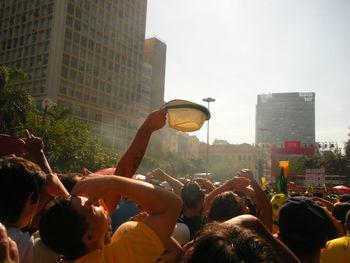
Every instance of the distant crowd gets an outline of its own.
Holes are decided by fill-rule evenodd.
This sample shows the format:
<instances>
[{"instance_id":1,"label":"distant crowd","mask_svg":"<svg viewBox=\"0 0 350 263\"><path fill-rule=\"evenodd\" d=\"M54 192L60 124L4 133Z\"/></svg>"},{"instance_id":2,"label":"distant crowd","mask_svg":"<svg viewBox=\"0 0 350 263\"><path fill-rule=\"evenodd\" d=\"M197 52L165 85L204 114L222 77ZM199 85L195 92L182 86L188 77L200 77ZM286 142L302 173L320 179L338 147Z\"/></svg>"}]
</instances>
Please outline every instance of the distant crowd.
<instances>
[{"instance_id":1,"label":"distant crowd","mask_svg":"<svg viewBox=\"0 0 350 263\"><path fill-rule=\"evenodd\" d=\"M0 134L0 263L47 263L64 262L87 263L179 263L286 262L325 263L350 262L350 194L328 195L324 193L304 193L295 188L284 194L263 189L255 179L251 170L243 169L225 182L215 184L207 178L177 178L159 168L151 171L145 177L135 176L152 134L163 127L166 121L166 110L159 110L151 113L140 127L133 141L118 163L112 174L84 173L58 174L52 171L44 152L44 141L27 131L24 139Z\"/></svg>"}]
</instances>

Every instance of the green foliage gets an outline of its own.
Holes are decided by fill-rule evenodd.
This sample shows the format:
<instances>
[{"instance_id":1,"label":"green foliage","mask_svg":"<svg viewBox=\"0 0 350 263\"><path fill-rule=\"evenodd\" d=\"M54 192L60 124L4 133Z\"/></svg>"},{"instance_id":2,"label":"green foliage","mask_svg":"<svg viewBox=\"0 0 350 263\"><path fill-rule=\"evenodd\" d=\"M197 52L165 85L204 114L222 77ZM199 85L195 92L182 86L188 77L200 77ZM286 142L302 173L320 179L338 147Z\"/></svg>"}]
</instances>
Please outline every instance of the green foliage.
<instances>
[{"instance_id":1,"label":"green foliage","mask_svg":"<svg viewBox=\"0 0 350 263\"><path fill-rule=\"evenodd\" d=\"M22 70L10 67L0 66L0 133L23 136L23 130L27 129L36 136L41 137L46 145L45 152L50 164L55 172L78 172L85 167L92 171L108 167L115 167L118 156L104 149L97 140L92 137L90 133L91 127L77 120L67 118L72 112L70 109L57 107L45 112L35 110L33 99L26 91L14 87L13 84L18 81L23 81L28 78L27 74Z\"/></svg>"},{"instance_id":2,"label":"green foliage","mask_svg":"<svg viewBox=\"0 0 350 263\"><path fill-rule=\"evenodd\" d=\"M25 123L27 116L28 112L33 111L33 102L30 95L24 90L12 87L14 82L23 80L22 81L27 79L27 74L19 69L2 66L0 66L0 133L2 133L14 135L16 132L15 128Z\"/></svg>"},{"instance_id":3,"label":"green foliage","mask_svg":"<svg viewBox=\"0 0 350 263\"><path fill-rule=\"evenodd\" d=\"M232 156L222 155L213 155L209 156L209 171L213 174L213 178L217 181L221 181L222 182L232 178L232 177L236 175L238 171L245 168L250 169L254 169L254 167L251 167L251 162L247 161L237 161L233 159L232 160Z\"/></svg>"},{"instance_id":4,"label":"green foliage","mask_svg":"<svg viewBox=\"0 0 350 263\"><path fill-rule=\"evenodd\" d=\"M92 171L94 171L108 167L114 167L117 162L118 156L104 149L97 140L90 136L91 127L89 125L85 124L80 121L67 118L63 118L57 120L48 115L39 115L31 111L28 115L27 122L21 126L22 130L27 129L36 136L41 137L45 144L45 152L49 162L55 172L59 172L63 173L70 172L80 172L83 167L87 168Z\"/></svg>"},{"instance_id":5,"label":"green foliage","mask_svg":"<svg viewBox=\"0 0 350 263\"><path fill-rule=\"evenodd\" d=\"M295 168L296 173L303 173L307 169L312 169L325 168L326 174L331 175L346 175L350 177L350 138L345 145L345 155L338 151L328 151L317 154L313 156L308 156L306 155L300 158L295 158L290 166ZM347 135L350 136L350 134Z\"/></svg>"},{"instance_id":6,"label":"green foliage","mask_svg":"<svg viewBox=\"0 0 350 263\"><path fill-rule=\"evenodd\" d=\"M46 114L52 117L53 119L58 120L67 118L71 116L73 112L74 111L70 108L64 107L53 107L53 108L46 112Z\"/></svg>"}]
</instances>

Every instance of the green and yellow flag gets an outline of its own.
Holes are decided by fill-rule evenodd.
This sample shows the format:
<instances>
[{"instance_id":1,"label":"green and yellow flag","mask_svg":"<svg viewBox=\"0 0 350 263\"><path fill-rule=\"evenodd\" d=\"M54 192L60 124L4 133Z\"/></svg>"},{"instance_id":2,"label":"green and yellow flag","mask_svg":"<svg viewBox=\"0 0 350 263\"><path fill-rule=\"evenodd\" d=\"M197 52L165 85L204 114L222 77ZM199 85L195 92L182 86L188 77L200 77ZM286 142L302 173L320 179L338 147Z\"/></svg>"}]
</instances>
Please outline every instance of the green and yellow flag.
<instances>
[{"instance_id":1,"label":"green and yellow flag","mask_svg":"<svg viewBox=\"0 0 350 263\"><path fill-rule=\"evenodd\" d=\"M279 161L279 167L281 167L281 170L280 175L277 181L276 186L279 193L284 193L282 194L288 195L287 179L288 175L288 171L289 161Z\"/></svg>"}]
</instances>

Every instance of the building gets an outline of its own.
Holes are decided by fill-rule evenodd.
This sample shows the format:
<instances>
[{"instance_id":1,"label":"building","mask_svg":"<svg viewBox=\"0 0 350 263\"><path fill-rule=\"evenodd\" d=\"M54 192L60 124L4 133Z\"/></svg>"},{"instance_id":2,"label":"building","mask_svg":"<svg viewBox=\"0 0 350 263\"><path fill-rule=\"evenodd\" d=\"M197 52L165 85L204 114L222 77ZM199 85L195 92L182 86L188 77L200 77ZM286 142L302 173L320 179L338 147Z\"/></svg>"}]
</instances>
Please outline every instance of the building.
<instances>
[{"instance_id":1,"label":"building","mask_svg":"<svg viewBox=\"0 0 350 263\"><path fill-rule=\"evenodd\" d=\"M151 110L151 92L152 72L152 66L149 64L145 62L144 64L143 62L142 80L141 91L140 114L140 122L142 122L148 115L148 114Z\"/></svg>"},{"instance_id":2,"label":"building","mask_svg":"<svg viewBox=\"0 0 350 263\"><path fill-rule=\"evenodd\" d=\"M289 180L296 183L296 185L300 188L306 188L310 186L315 188L322 189L325 185L331 187L338 185L345 185L347 184L347 180L346 176L342 175L327 175L324 168L319 168L321 169L306 169L305 174L301 175L292 176Z\"/></svg>"},{"instance_id":3,"label":"building","mask_svg":"<svg viewBox=\"0 0 350 263\"><path fill-rule=\"evenodd\" d=\"M214 174L217 178L227 179L231 178L236 175L236 172L244 168L251 169L256 177L256 171L255 167L256 159L256 155L254 147L251 145L246 143L240 144L231 144L224 140L214 140L213 144L209 146L209 167L208 171ZM202 143L200 149L200 156L205 157L206 155L206 148L207 144Z\"/></svg>"},{"instance_id":4,"label":"building","mask_svg":"<svg viewBox=\"0 0 350 263\"><path fill-rule=\"evenodd\" d=\"M262 94L257 96L256 113L255 143L274 144L282 145L287 141L298 141L303 144L315 144L315 93L273 93L271 94Z\"/></svg>"},{"instance_id":5,"label":"building","mask_svg":"<svg viewBox=\"0 0 350 263\"><path fill-rule=\"evenodd\" d=\"M152 71L150 87L151 87L151 110L159 109L164 103L164 89L165 81L166 59L166 44L158 39L156 38L150 38L145 40L144 51L144 58L145 62L152 66Z\"/></svg>"},{"instance_id":6,"label":"building","mask_svg":"<svg viewBox=\"0 0 350 263\"><path fill-rule=\"evenodd\" d=\"M271 175L274 179L273 178L274 181L277 176L279 176L280 170L279 165L279 161L291 161L290 164L292 164L293 160L303 157L305 155L311 156L315 155L316 151L317 150L313 147L314 145L305 144L305 145L301 144L298 142L293 141L289 141L284 143L283 147L279 147L273 146L271 150ZM294 169L293 165L290 165L289 170L289 175L291 176L295 176L298 174L297 173Z\"/></svg>"},{"instance_id":7,"label":"building","mask_svg":"<svg viewBox=\"0 0 350 263\"><path fill-rule=\"evenodd\" d=\"M145 27L147 0L132 1L110 0L20 0L16 1L2 1L0 8L0 64L22 68L29 73L29 81L17 84L28 92L40 103L45 98L50 98L61 106L72 107L76 118L93 125L93 131L96 136L101 139L103 145L118 152L123 152L130 143L136 133L140 112L142 85L142 75L144 56Z\"/></svg>"},{"instance_id":8,"label":"building","mask_svg":"<svg viewBox=\"0 0 350 263\"><path fill-rule=\"evenodd\" d=\"M166 44L156 38L145 39L144 52L144 61L142 86L141 95L141 116L142 120L147 117L149 112L160 108L164 103L165 68L166 64ZM163 129L152 135L146 154L158 158L160 158L167 151L166 142L169 132L168 132Z\"/></svg>"}]
</instances>

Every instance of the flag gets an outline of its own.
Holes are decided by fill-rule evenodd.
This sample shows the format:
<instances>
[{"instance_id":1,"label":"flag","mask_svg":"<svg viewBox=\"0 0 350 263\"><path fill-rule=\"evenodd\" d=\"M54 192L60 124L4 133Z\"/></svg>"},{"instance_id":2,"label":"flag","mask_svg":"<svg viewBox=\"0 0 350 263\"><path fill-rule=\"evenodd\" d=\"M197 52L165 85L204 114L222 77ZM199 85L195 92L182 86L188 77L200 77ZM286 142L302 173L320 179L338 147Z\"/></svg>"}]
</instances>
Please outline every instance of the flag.
<instances>
[{"instance_id":1,"label":"flag","mask_svg":"<svg viewBox=\"0 0 350 263\"><path fill-rule=\"evenodd\" d=\"M288 195L287 179L288 175L288 170L289 162L287 161L281 161L280 160L279 165L281 168L280 176L279 177L276 184L277 190L280 192L278 193L283 193L286 195Z\"/></svg>"},{"instance_id":2,"label":"flag","mask_svg":"<svg viewBox=\"0 0 350 263\"><path fill-rule=\"evenodd\" d=\"M325 193L329 192L327 190L326 184L324 184L322 185L324 193Z\"/></svg>"},{"instance_id":3,"label":"flag","mask_svg":"<svg viewBox=\"0 0 350 263\"><path fill-rule=\"evenodd\" d=\"M261 186L262 190L266 190L266 177L261 177Z\"/></svg>"}]
</instances>

